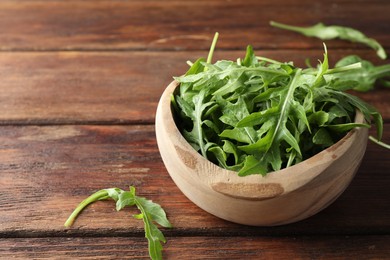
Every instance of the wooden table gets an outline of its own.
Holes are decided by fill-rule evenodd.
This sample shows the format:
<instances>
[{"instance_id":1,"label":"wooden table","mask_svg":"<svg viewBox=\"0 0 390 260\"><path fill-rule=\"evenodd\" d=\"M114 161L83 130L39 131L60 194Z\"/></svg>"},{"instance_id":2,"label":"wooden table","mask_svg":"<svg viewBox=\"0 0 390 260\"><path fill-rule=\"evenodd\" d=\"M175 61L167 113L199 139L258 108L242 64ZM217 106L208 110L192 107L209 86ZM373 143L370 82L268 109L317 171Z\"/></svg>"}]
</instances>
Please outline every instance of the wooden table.
<instances>
[{"instance_id":1,"label":"wooden table","mask_svg":"<svg viewBox=\"0 0 390 260\"><path fill-rule=\"evenodd\" d=\"M0 4L0 259L26 259L55 258L59 259L148 258L147 244L141 223L130 216L138 211L129 208L116 213L112 201L98 202L87 208L70 229L63 228L63 223L77 204L93 192L103 188L135 186L140 194L162 205L175 228L163 231L167 239L164 249L165 259L273 259L390 258L390 152L370 142L361 167L351 185L337 201L319 214L298 223L275 227L248 227L221 220L203 211L188 200L173 183L162 162L157 148L154 129L155 110L159 97L174 76L182 75L187 69L186 61L206 55L215 31L221 33L215 58L235 59L243 56L246 44L252 44L259 55L280 60L292 60L303 67L305 58L310 58L313 63L322 58L322 41L269 27L270 20L299 25L311 25L318 22L354 27L377 39L390 53L390 4L389 0L321 1L306 0L188 1L72 1L4 0ZM334 40L327 42L331 65L346 54L357 54L379 65L387 63L376 56L374 51L362 45ZM374 91L357 94L378 108L385 120L384 142L390 143L390 90L378 85Z\"/></svg>"}]
</instances>

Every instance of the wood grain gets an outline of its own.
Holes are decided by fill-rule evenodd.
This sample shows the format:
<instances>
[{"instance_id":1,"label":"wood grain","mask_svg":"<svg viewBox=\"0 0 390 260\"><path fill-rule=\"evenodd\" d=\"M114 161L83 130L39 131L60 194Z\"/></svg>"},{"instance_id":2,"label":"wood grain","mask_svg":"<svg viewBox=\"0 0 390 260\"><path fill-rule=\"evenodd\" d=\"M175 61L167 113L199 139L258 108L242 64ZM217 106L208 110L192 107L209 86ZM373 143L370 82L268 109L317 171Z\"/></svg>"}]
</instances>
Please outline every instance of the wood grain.
<instances>
[{"instance_id":1,"label":"wood grain","mask_svg":"<svg viewBox=\"0 0 390 260\"><path fill-rule=\"evenodd\" d=\"M172 81L172 77L182 75L187 69L186 61L206 56L207 52L200 52L48 52L18 52L0 53L0 107L2 111L0 115L0 124L116 124L153 123L158 100L166 86ZM304 66L304 61L307 56L315 63L317 59L322 59L322 50L281 50L279 51L259 51L258 54L283 61L293 60L297 66ZM390 108L387 101L390 97L388 89L378 87L375 91L367 93L357 93L360 97L378 108L386 120L390 120ZM243 51L217 51L215 59L236 59L245 55ZM355 52L350 50L345 51L330 49L330 60L333 65L341 57ZM357 54L378 64L384 64L370 51L358 51Z\"/></svg>"},{"instance_id":2,"label":"wood grain","mask_svg":"<svg viewBox=\"0 0 390 260\"><path fill-rule=\"evenodd\" d=\"M174 76L183 74L187 68L185 62L206 55L214 32L220 32L215 59L235 59L243 56L246 44L252 44L260 55L284 61L291 60L302 67L307 56L314 62L322 57L322 41L268 26L270 20L304 26L321 22L354 27L376 39L390 52L389 18L390 2L386 0L337 0L323 1L301 0L244 1L236 0L185 1L169 0L103 0L85 1L5 0L0 3L0 259L147 259L148 255L142 222L131 217L137 210L128 208L116 213L113 201L102 201L89 206L70 229L63 228L64 221L78 203L93 192L103 188L114 187L125 189L133 184L140 195L152 199L163 206L175 228L163 230L168 240L163 255L168 259L342 259L386 259L390 254L390 200L390 153L379 146L369 143L365 157L356 177L343 195L327 209L304 221L289 225L269 228L257 228L234 224L217 218L198 208L181 193L170 178L162 162L157 148L153 123L157 104L161 94ZM378 58L373 50L359 44L333 40L327 42L331 64L346 54L357 54L377 64L389 63ZM357 95L378 108L386 121L384 141L390 144L390 91L378 86L374 91Z\"/></svg>"},{"instance_id":3,"label":"wood grain","mask_svg":"<svg viewBox=\"0 0 390 260\"><path fill-rule=\"evenodd\" d=\"M386 47L390 47L390 35L382 32L389 32L388 14L390 10L390 3L386 0L366 1L362 0L356 1L339 0L325 1L296 0L287 2L282 0L270 1L143 1L97 1L63 1L8 1L0 2L0 23L2 27L0 35L0 50L7 50L142 50L160 49L158 50L208 49L214 32L219 31L221 35L220 48L229 49L240 49L248 44L253 44L256 48L269 49L294 48L305 49L312 48L321 49L322 45L320 40L306 38L294 33L288 33L268 26L271 20L303 26L309 26L319 22L354 27L383 43ZM337 41L329 41L329 47L358 48L366 48L361 45Z\"/></svg>"},{"instance_id":4,"label":"wood grain","mask_svg":"<svg viewBox=\"0 0 390 260\"><path fill-rule=\"evenodd\" d=\"M331 206L315 216L295 224L271 228L256 228L233 224L219 219L203 211L193 204L179 191L170 178L162 162L157 148L153 126L68 126L0 126L0 190L0 237L90 236L143 235L142 222L131 218L136 211L132 209L116 212L112 201L98 202L87 208L76 221L74 227L70 229L63 228L63 223L76 205L93 192L103 188L116 187L124 189L133 184L138 190L139 195L147 197L162 205L175 228L166 232L171 236L218 235L235 236L245 234L255 236L259 235L324 234L389 234L390 230L389 178L390 155L379 146L369 143L365 157L356 177L343 195ZM390 143L390 132L386 131L384 141Z\"/></svg>"},{"instance_id":5,"label":"wood grain","mask_svg":"<svg viewBox=\"0 0 390 260\"><path fill-rule=\"evenodd\" d=\"M390 253L388 245L390 241L390 236L324 236L310 237L290 236L288 237L172 237L167 237L167 242L164 246L163 253L164 259L284 259L387 259ZM34 238L0 239L0 257L11 259L41 259L45 258L68 259L122 259L127 258L148 259L147 244L145 238L135 237L72 237L55 237L53 238Z\"/></svg>"}]
</instances>

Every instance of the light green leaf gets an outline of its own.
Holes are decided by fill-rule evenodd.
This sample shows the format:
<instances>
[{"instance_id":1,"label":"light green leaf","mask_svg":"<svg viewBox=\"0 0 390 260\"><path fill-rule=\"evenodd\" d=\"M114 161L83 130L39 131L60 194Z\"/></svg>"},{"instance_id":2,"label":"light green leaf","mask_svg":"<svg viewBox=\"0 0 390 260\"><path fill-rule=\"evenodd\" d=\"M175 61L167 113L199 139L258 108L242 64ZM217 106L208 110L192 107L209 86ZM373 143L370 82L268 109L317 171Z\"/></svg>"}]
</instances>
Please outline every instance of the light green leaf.
<instances>
[{"instance_id":1,"label":"light green leaf","mask_svg":"<svg viewBox=\"0 0 390 260\"><path fill-rule=\"evenodd\" d=\"M339 26L335 25L327 26L322 23L318 23L314 25L309 27L305 27L293 26L272 21L271 20L270 24L275 27L296 32L300 33L308 37L315 37L324 40L328 40L337 38L350 41L355 42L361 43L366 45L377 51L377 55L381 58L386 60L387 56L385 51L383 48L375 39L369 38L361 32L355 29L349 27Z\"/></svg>"},{"instance_id":2,"label":"light green leaf","mask_svg":"<svg viewBox=\"0 0 390 260\"><path fill-rule=\"evenodd\" d=\"M235 145L231 142L227 140L223 140L224 144L222 148L224 152L225 151L227 153L233 154L233 155L235 159L235 164L238 164L239 162L239 157L237 149Z\"/></svg>"},{"instance_id":3,"label":"light green leaf","mask_svg":"<svg viewBox=\"0 0 390 260\"><path fill-rule=\"evenodd\" d=\"M279 140L283 140L287 142L296 152L301 155L301 153L298 142L288 129L285 126L279 131L277 139Z\"/></svg>"},{"instance_id":4,"label":"light green leaf","mask_svg":"<svg viewBox=\"0 0 390 260\"><path fill-rule=\"evenodd\" d=\"M352 89L365 92L373 89L376 82L381 79L390 76L390 64L383 65L379 66L374 66L370 61L364 60L359 57L355 55L351 55L343 58L336 63L335 68L339 68L346 67L353 64L360 63L361 65L359 68L355 69L332 74L327 76L327 81L332 81L332 87L344 91L348 89Z\"/></svg>"},{"instance_id":5,"label":"light green leaf","mask_svg":"<svg viewBox=\"0 0 390 260\"><path fill-rule=\"evenodd\" d=\"M251 144L253 141L247 133L244 128L234 128L232 129L227 129L222 132L219 136L221 137L228 138L232 140L235 140L239 142Z\"/></svg>"},{"instance_id":6,"label":"light green leaf","mask_svg":"<svg viewBox=\"0 0 390 260\"><path fill-rule=\"evenodd\" d=\"M208 149L208 151L209 151L214 154L214 155L218 161L220 166L221 165L224 168L228 168L228 167L226 163L227 159L227 155L226 154L222 148L218 146L214 146Z\"/></svg>"},{"instance_id":7,"label":"light green leaf","mask_svg":"<svg viewBox=\"0 0 390 260\"><path fill-rule=\"evenodd\" d=\"M270 144L272 145L271 140L272 142L272 137L275 130L275 127L273 127L273 129L267 132L267 133L263 138L259 139L256 143L248 145L242 146L238 146L239 149L249 154L253 154L266 153L269 148Z\"/></svg>"},{"instance_id":8,"label":"light green leaf","mask_svg":"<svg viewBox=\"0 0 390 260\"><path fill-rule=\"evenodd\" d=\"M246 127L253 126L265 123L265 122L276 118L279 113L279 108L277 107L272 107L268 109L263 111L257 112L255 112L247 116L238 122L237 125L239 127Z\"/></svg>"},{"instance_id":9,"label":"light green leaf","mask_svg":"<svg viewBox=\"0 0 390 260\"><path fill-rule=\"evenodd\" d=\"M116 210L118 211L122 209L126 206L131 206L135 204L135 195L130 192L126 191L119 193L118 199L116 203Z\"/></svg>"},{"instance_id":10,"label":"light green leaf","mask_svg":"<svg viewBox=\"0 0 390 260\"><path fill-rule=\"evenodd\" d=\"M239 171L238 175L241 176L245 176L253 174L259 174L264 175L268 172L268 168L266 164L262 161L257 160L254 156L250 155L246 157L245 160L243 168Z\"/></svg>"},{"instance_id":11,"label":"light green leaf","mask_svg":"<svg viewBox=\"0 0 390 260\"><path fill-rule=\"evenodd\" d=\"M163 210L159 204L155 203L154 202L143 197L140 197L136 196L135 199L137 206L141 205L144 210L148 213L148 217L150 217L152 221L154 221L164 227L172 227L171 223L167 219L165 211Z\"/></svg>"},{"instance_id":12,"label":"light green leaf","mask_svg":"<svg viewBox=\"0 0 390 260\"><path fill-rule=\"evenodd\" d=\"M306 112L304 106L299 103L298 101L294 100L292 100L291 104L292 110L292 114L299 120L298 124L298 128L301 134L306 128L307 128L309 132L311 132L309 122L307 118Z\"/></svg>"}]
</instances>

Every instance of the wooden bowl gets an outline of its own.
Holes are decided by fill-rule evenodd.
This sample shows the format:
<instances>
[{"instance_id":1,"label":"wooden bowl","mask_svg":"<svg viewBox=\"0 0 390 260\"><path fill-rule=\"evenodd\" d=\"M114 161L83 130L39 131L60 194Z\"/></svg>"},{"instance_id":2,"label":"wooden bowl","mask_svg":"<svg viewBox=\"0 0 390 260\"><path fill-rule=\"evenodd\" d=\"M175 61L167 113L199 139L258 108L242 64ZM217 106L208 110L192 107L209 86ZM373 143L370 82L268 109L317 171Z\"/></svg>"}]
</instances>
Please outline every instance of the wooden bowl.
<instances>
[{"instance_id":1,"label":"wooden bowl","mask_svg":"<svg viewBox=\"0 0 390 260\"><path fill-rule=\"evenodd\" d=\"M242 224L258 226L269 226L280 225L295 222L312 216L332 203L346 188L353 178L360 164L366 148L368 132L368 128L358 128L354 129L338 142L327 149L308 159L298 164L285 169L269 173L264 177L260 175L252 175L241 177L235 172L224 169L210 162L195 151L180 133L173 119L171 108L171 95L179 84L173 81L166 89L162 95L156 112L156 132L158 147L164 163L172 179L182 192L194 203L209 213L226 220ZM360 122L364 121L363 117L359 112L355 121Z\"/></svg>"}]
</instances>

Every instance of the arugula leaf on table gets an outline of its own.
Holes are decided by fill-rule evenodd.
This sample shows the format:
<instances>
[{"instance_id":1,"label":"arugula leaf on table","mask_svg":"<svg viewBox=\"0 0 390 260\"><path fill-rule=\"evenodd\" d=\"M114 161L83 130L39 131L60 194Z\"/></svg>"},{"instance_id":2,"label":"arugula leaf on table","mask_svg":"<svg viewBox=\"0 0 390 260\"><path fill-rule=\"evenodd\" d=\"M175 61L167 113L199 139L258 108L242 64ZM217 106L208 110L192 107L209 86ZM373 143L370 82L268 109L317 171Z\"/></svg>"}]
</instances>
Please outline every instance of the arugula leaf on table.
<instances>
[{"instance_id":1,"label":"arugula leaf on table","mask_svg":"<svg viewBox=\"0 0 390 260\"><path fill-rule=\"evenodd\" d=\"M349 27L339 26L335 25L327 26L322 23L318 23L312 26L306 27L302 27L289 25L271 21L270 25L278 28L292 31L297 32L309 37L315 37L324 40L328 40L337 38L350 41L355 42L361 43L366 45L377 51L377 55L382 59L386 59L387 55L383 47L374 39L368 37L361 32L355 29Z\"/></svg>"},{"instance_id":2,"label":"arugula leaf on table","mask_svg":"<svg viewBox=\"0 0 390 260\"><path fill-rule=\"evenodd\" d=\"M116 202L116 210L118 211L127 206L131 206L136 205L141 212L141 213L132 217L137 219L142 219L144 223L145 235L148 241L149 254L152 259L162 259L162 247L161 242L165 243L166 240L163 234L154 223L155 222L164 227L171 228L172 226L168 220L165 212L161 207L161 206L143 197L140 197L136 195L134 186L130 186L130 191L125 191L118 188L112 188L100 190L94 193L80 203L68 218L64 225L66 227L70 227L83 209L90 204L99 200L112 199Z\"/></svg>"}]
</instances>

